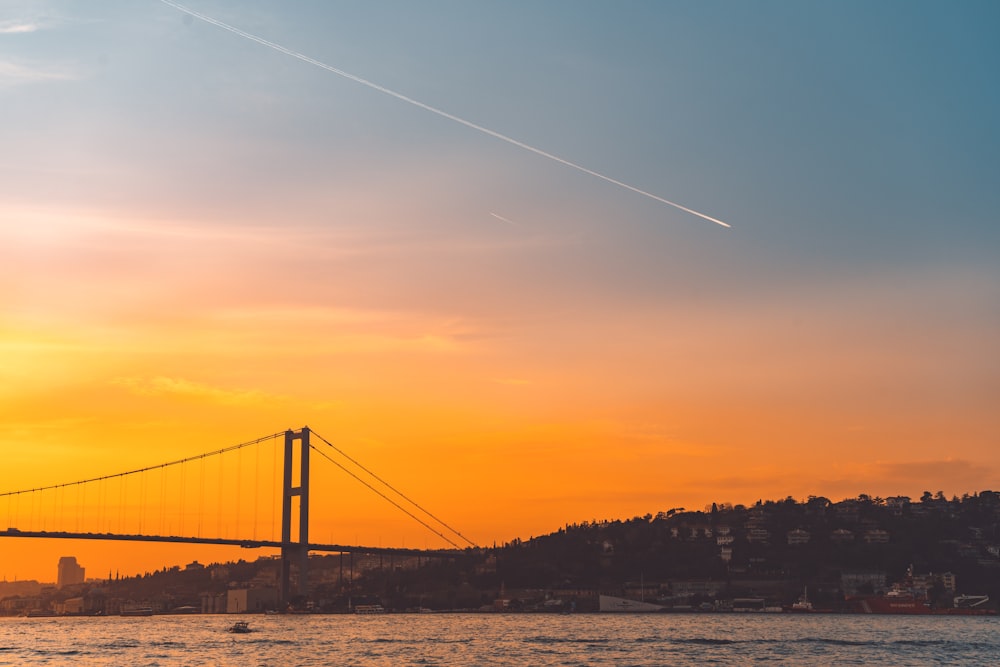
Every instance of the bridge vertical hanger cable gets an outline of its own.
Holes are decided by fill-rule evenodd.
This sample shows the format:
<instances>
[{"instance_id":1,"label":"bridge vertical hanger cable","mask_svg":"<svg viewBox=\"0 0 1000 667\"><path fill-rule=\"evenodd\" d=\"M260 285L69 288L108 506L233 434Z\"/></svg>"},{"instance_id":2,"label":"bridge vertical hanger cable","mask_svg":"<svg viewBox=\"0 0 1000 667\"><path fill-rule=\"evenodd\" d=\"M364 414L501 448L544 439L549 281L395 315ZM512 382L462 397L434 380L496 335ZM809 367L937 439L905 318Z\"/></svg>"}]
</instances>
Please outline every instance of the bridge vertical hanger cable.
<instances>
[{"instance_id":1,"label":"bridge vertical hanger cable","mask_svg":"<svg viewBox=\"0 0 1000 667\"><path fill-rule=\"evenodd\" d=\"M96 525L99 531L103 523L104 501L105 481L101 479L98 483L98 499L97 508Z\"/></svg>"},{"instance_id":2,"label":"bridge vertical hanger cable","mask_svg":"<svg viewBox=\"0 0 1000 667\"><path fill-rule=\"evenodd\" d=\"M272 510L271 515L271 540L275 539L277 536L276 528L277 504L274 499L279 498L278 489L278 447L273 446L272 481L272 487L270 497L272 500L271 506Z\"/></svg>"},{"instance_id":3,"label":"bridge vertical hanger cable","mask_svg":"<svg viewBox=\"0 0 1000 667\"><path fill-rule=\"evenodd\" d=\"M144 488L144 482L142 473L138 473L136 477L138 485L138 499L135 503L135 511L134 515L135 523L135 534L142 534L143 520L143 508L142 499Z\"/></svg>"},{"instance_id":4,"label":"bridge vertical hanger cable","mask_svg":"<svg viewBox=\"0 0 1000 667\"><path fill-rule=\"evenodd\" d=\"M198 511L197 534L198 538L202 536L202 530L204 509L205 489L205 460L204 458L200 460L199 479L199 496Z\"/></svg>"},{"instance_id":5,"label":"bridge vertical hanger cable","mask_svg":"<svg viewBox=\"0 0 1000 667\"><path fill-rule=\"evenodd\" d=\"M185 505L186 495L186 473L187 475L186 463L182 463L180 466L180 475L181 479L180 488L179 511L179 535L184 534L184 524L186 517L186 509Z\"/></svg>"},{"instance_id":6,"label":"bridge vertical hanger cable","mask_svg":"<svg viewBox=\"0 0 1000 667\"><path fill-rule=\"evenodd\" d=\"M77 484L94 482L102 479L123 478L145 471L162 468L175 466L203 458L212 457L284 436L284 432L280 432L235 445L189 457L146 467L103 476L50 485L45 487L17 490L0 493L0 497L13 496L19 494L73 486Z\"/></svg>"},{"instance_id":7,"label":"bridge vertical hanger cable","mask_svg":"<svg viewBox=\"0 0 1000 667\"><path fill-rule=\"evenodd\" d=\"M160 468L160 493L159 516L159 527L158 531L160 534L164 534L164 524L166 500L166 485L165 481L166 473L166 468Z\"/></svg>"},{"instance_id":8,"label":"bridge vertical hanger cable","mask_svg":"<svg viewBox=\"0 0 1000 667\"><path fill-rule=\"evenodd\" d=\"M137 534L143 534L143 530L145 515L145 503L144 499L145 495L146 487L145 473L138 473L139 489L139 493L137 519Z\"/></svg>"},{"instance_id":9,"label":"bridge vertical hanger cable","mask_svg":"<svg viewBox=\"0 0 1000 667\"><path fill-rule=\"evenodd\" d=\"M254 450L255 454L254 481L254 493L253 491L254 504L252 530L253 539L257 540L258 512L260 491L259 482L260 452L260 445L258 444Z\"/></svg>"},{"instance_id":10,"label":"bridge vertical hanger cable","mask_svg":"<svg viewBox=\"0 0 1000 667\"><path fill-rule=\"evenodd\" d=\"M145 541L203 541L211 543L238 543L245 546L248 538L226 540L221 537L223 523L228 530L233 528L233 512L224 506L224 498L233 495L227 485L237 487L237 522L243 518L240 512L246 486L251 484L247 467L247 485L242 483L243 468L250 464L242 455L242 448L256 444L254 464L253 542L259 542L256 535L262 528L258 498L267 482L260 469L260 444L292 433L288 431L207 453L143 468L66 483L0 493L0 499L7 503L8 535L23 532L45 536L49 529L39 531L37 524L43 520L54 524L51 533L56 537L71 537L66 527L75 526L73 532L95 539L141 539ZM215 491L220 537L202 538L206 497L208 457L218 460L220 483ZM315 451L411 518L457 549L462 548L456 543L318 448L308 443L305 436L300 436L303 441L302 460L307 461L308 452ZM321 436L328 446L435 521L468 542L473 543ZM235 480L225 479L224 455L235 450L239 453ZM277 446L273 450L272 488L277 486L279 452ZM196 460L199 464L199 480L187 479L194 472L186 465ZM155 502L156 493L152 471L159 469L159 507ZM20 510L23 502L27 516L26 532L16 528L24 518ZM197 537L188 534L187 525L197 521ZM306 520L300 516L300 535L307 535ZM286 537L281 543L269 539L259 546L285 545ZM277 503L272 503L272 532L275 528ZM131 484L128 478L138 476L138 486ZM301 480L309 479L304 466ZM190 502L198 503L198 508L189 508ZM167 468L177 469L175 478ZM198 484L198 494L194 493L194 484ZM317 545L321 550L332 545ZM193 498L186 498L190 489ZM117 497L117 505L110 500Z\"/></svg>"},{"instance_id":11,"label":"bridge vertical hanger cable","mask_svg":"<svg viewBox=\"0 0 1000 667\"><path fill-rule=\"evenodd\" d=\"M127 491L128 476L121 477L120 490L119 517L119 527L117 532L122 533L128 532L125 529L125 499ZM65 499L65 493L63 495Z\"/></svg>"},{"instance_id":12,"label":"bridge vertical hanger cable","mask_svg":"<svg viewBox=\"0 0 1000 667\"><path fill-rule=\"evenodd\" d=\"M224 454L220 454L218 458L218 463L219 467L218 472L217 501L216 505L217 509L216 513L217 523L217 535L223 536L222 529L223 504L224 492L223 483L224 485Z\"/></svg>"}]
</instances>

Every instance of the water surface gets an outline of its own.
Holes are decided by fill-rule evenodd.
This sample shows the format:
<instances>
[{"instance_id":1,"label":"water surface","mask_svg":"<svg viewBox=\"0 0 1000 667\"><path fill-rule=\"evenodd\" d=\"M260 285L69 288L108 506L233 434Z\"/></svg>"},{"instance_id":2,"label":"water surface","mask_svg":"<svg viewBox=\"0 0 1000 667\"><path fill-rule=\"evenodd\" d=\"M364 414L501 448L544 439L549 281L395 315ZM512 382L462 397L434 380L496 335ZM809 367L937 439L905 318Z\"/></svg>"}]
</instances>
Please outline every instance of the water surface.
<instances>
[{"instance_id":1,"label":"water surface","mask_svg":"<svg viewBox=\"0 0 1000 667\"><path fill-rule=\"evenodd\" d=\"M386 665L537 665L541 666L596 665L742 665L758 663L797 665L990 665L1000 661L1000 620L996 617L934 617L825 615L691 614L618 615L389 614L374 616L238 616L250 622L253 633L238 636L225 631L237 617L216 615L90 618L0 619L0 665Z\"/></svg>"}]
</instances>

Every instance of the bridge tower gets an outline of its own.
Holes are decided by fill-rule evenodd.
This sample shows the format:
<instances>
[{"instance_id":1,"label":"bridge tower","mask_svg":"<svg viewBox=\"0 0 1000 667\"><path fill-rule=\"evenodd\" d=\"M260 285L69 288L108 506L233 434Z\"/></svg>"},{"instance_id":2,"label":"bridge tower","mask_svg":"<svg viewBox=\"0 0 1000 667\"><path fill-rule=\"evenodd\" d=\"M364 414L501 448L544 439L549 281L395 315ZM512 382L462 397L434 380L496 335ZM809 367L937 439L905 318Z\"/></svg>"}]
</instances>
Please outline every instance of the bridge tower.
<instances>
[{"instance_id":1,"label":"bridge tower","mask_svg":"<svg viewBox=\"0 0 1000 667\"><path fill-rule=\"evenodd\" d=\"M310 433L308 426L296 431L289 430L285 431L282 507L282 535L280 583L280 592L282 603L287 604L296 595L308 595L308 557L309 473ZM292 536L294 500L297 496L298 524L297 539L293 541ZM291 584L291 569L294 562L297 569L297 585L293 591ZM298 456L295 456L295 441L299 441ZM298 465L297 476L294 463L297 458Z\"/></svg>"}]
</instances>

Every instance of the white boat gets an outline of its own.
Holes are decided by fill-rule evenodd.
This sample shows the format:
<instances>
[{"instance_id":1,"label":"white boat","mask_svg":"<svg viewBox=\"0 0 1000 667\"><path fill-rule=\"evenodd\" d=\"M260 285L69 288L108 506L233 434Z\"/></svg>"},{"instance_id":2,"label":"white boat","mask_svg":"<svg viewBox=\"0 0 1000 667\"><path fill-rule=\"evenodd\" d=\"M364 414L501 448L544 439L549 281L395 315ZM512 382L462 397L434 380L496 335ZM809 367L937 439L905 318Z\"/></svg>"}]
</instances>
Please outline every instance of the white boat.
<instances>
[{"instance_id":1,"label":"white boat","mask_svg":"<svg viewBox=\"0 0 1000 667\"><path fill-rule=\"evenodd\" d=\"M619 597L604 595L599 595L599 612L624 613L642 613L659 612L665 609L663 606Z\"/></svg>"},{"instance_id":2,"label":"white boat","mask_svg":"<svg viewBox=\"0 0 1000 667\"><path fill-rule=\"evenodd\" d=\"M979 607L984 605L989 601L989 597L986 595L967 595L963 594L955 597L953 601L953 606L956 608L966 609Z\"/></svg>"},{"instance_id":3,"label":"white boat","mask_svg":"<svg viewBox=\"0 0 1000 667\"><path fill-rule=\"evenodd\" d=\"M808 599L808 592L807 587L804 590L803 595L794 603L790 606L790 611L795 612L809 612L813 611L813 605Z\"/></svg>"},{"instance_id":4,"label":"white boat","mask_svg":"<svg viewBox=\"0 0 1000 667\"><path fill-rule=\"evenodd\" d=\"M372 614L382 614L386 611L381 604L361 604L354 607L354 613L367 615Z\"/></svg>"}]
</instances>

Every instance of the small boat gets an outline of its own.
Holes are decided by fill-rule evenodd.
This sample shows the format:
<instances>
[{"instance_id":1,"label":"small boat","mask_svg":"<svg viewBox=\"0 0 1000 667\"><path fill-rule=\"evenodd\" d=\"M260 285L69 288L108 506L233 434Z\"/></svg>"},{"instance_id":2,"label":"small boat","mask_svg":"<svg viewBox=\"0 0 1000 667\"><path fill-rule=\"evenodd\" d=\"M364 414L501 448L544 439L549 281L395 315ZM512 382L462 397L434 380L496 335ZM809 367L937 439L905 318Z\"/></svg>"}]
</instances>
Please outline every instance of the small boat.
<instances>
[{"instance_id":1,"label":"small boat","mask_svg":"<svg viewBox=\"0 0 1000 667\"><path fill-rule=\"evenodd\" d=\"M665 608L661 605L619 597L606 595L599 595L599 611L603 613L647 613L664 611Z\"/></svg>"},{"instance_id":2,"label":"small boat","mask_svg":"<svg viewBox=\"0 0 1000 667\"><path fill-rule=\"evenodd\" d=\"M233 624L227 631L231 633L243 634L253 632L249 627L249 622L245 621L238 621Z\"/></svg>"},{"instance_id":3,"label":"small boat","mask_svg":"<svg viewBox=\"0 0 1000 667\"><path fill-rule=\"evenodd\" d=\"M354 613L357 614L369 615L374 614L382 614L386 611L381 604L363 604L354 606Z\"/></svg>"},{"instance_id":4,"label":"small boat","mask_svg":"<svg viewBox=\"0 0 1000 667\"><path fill-rule=\"evenodd\" d=\"M805 586L803 594L796 602L791 605L790 611L795 612L810 612L814 611L813 605L808 599L808 590Z\"/></svg>"},{"instance_id":5,"label":"small boat","mask_svg":"<svg viewBox=\"0 0 1000 667\"><path fill-rule=\"evenodd\" d=\"M125 605L120 611L120 616L127 617L136 617L151 616L153 615L153 611L152 607L147 606Z\"/></svg>"},{"instance_id":6,"label":"small boat","mask_svg":"<svg viewBox=\"0 0 1000 667\"><path fill-rule=\"evenodd\" d=\"M988 595L959 595L954 598L953 603L954 608L959 609L970 609L979 607L986 604L989 600Z\"/></svg>"},{"instance_id":7,"label":"small boat","mask_svg":"<svg viewBox=\"0 0 1000 667\"><path fill-rule=\"evenodd\" d=\"M862 595L849 599L855 607L855 611L866 614L904 614L908 615L929 614L933 612L926 600L914 598L914 595L892 590L882 595Z\"/></svg>"}]
</instances>

